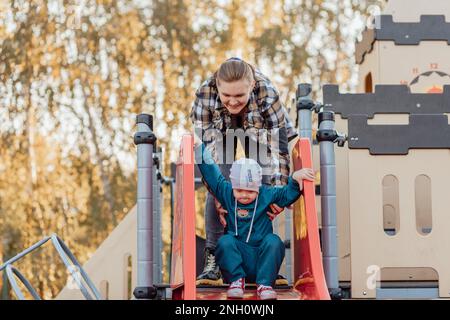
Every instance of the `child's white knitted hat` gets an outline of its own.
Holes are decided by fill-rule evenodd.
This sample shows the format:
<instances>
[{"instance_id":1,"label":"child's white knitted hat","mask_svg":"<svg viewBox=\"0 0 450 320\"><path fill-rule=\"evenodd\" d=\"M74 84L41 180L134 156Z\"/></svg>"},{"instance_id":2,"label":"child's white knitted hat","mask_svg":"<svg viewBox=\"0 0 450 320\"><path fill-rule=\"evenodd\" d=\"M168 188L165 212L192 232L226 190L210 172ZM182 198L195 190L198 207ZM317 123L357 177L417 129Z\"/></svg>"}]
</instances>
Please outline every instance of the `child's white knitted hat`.
<instances>
[{"instance_id":1,"label":"child's white knitted hat","mask_svg":"<svg viewBox=\"0 0 450 320\"><path fill-rule=\"evenodd\" d=\"M230 170L230 178L233 189L241 189L254 191L259 192L259 188L262 182L262 170L259 164L255 160L246 158L242 158L233 162L232 166Z\"/></svg>"}]
</instances>

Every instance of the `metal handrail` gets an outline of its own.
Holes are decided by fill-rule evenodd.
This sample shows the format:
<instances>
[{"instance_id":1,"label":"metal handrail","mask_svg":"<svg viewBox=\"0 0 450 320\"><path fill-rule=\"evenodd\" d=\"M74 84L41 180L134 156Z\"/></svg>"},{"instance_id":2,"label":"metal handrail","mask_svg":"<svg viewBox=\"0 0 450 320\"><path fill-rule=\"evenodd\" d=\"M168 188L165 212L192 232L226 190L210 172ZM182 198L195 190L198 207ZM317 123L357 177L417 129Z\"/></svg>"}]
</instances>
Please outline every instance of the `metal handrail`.
<instances>
[{"instance_id":1,"label":"metal handrail","mask_svg":"<svg viewBox=\"0 0 450 320\"><path fill-rule=\"evenodd\" d=\"M19 299L20 300L25 300L25 298L20 289L15 279L14 275L16 275L22 283L23 283L35 300L41 300L41 299L38 294L27 279L19 272L19 270L9 264L8 264L5 269L6 269L6 273L11 286Z\"/></svg>"},{"instance_id":2,"label":"metal handrail","mask_svg":"<svg viewBox=\"0 0 450 320\"><path fill-rule=\"evenodd\" d=\"M23 283L35 300L41 300L41 299L30 283L12 264L36 249L40 247L48 241L51 240L52 243L63 262L85 298L88 300L94 300L81 280L85 282L97 300L103 300L99 292L89 277L75 257L64 242L55 234L46 237L7 261L2 265L0 267L0 272L5 269L6 269L7 278L14 292L19 300L26 300L21 290L16 281L15 276ZM82 279L80 279L78 272L81 274Z\"/></svg>"},{"instance_id":3,"label":"metal handrail","mask_svg":"<svg viewBox=\"0 0 450 320\"><path fill-rule=\"evenodd\" d=\"M30 247L26 249L17 255L7 261L2 265L0 267L0 271L1 271L6 268L6 266L15 262L20 259L24 256L33 251L47 242L51 237L49 236L41 240L36 243Z\"/></svg>"}]
</instances>

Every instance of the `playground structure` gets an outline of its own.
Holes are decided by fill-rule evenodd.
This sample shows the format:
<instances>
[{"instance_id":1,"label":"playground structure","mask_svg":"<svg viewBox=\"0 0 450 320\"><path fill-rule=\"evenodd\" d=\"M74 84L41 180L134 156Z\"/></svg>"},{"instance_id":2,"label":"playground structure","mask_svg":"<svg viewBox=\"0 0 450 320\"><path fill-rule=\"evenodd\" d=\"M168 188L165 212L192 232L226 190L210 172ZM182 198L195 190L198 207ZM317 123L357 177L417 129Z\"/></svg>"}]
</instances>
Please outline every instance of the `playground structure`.
<instances>
[{"instance_id":1,"label":"playground structure","mask_svg":"<svg viewBox=\"0 0 450 320\"><path fill-rule=\"evenodd\" d=\"M440 215L446 210L445 195L440 194L440 190L445 190L445 185L437 176L448 177L448 149L444 140L448 138L448 121L447 116L449 107L448 90L450 66L447 58L450 53L450 31L449 27L450 7L447 1L407 1L389 1L383 15L375 18L375 28L366 30L361 41L356 45L356 60L360 67L357 94L340 94L338 86L323 86L323 96L324 108L336 112L336 131L349 133L348 148L336 148L337 219L339 239L339 282L351 284L352 298L429 297L448 297L450 291L444 288L448 282L443 267L449 259L434 251L447 246L448 238L439 231L445 224L446 218ZM373 276L377 285L367 286L367 280ZM424 167L424 163L434 165Z\"/></svg>"},{"instance_id":2,"label":"playground structure","mask_svg":"<svg viewBox=\"0 0 450 320\"><path fill-rule=\"evenodd\" d=\"M448 115L450 110L450 69L450 24L444 20L450 18L450 4L444 0L427 1L409 0L405 11L405 1L390 0L383 15L376 18L376 28L366 30L356 48L356 61L360 65L359 84L356 94L340 93L337 85L323 86L323 104L312 102L310 85L299 85L296 97L296 108L301 139L291 152L295 169L302 167L320 163L320 194L316 195L313 184L305 181L304 197L297 202L292 212L286 212L284 237L288 244L285 269L290 280L289 286L277 289L280 299L324 299L345 297L357 299L422 298L450 298L450 259L445 253L450 246L447 185L450 178L450 131ZM226 287L200 288L195 287L196 252L194 195L196 182L192 148L192 136L183 136L175 178L158 177L159 163L151 115L138 115L138 132L135 137L138 152L138 182L137 205L105 241L83 269L100 289L96 298L129 299L133 287L136 298L167 299L224 299ZM175 198L170 284L162 284L160 187L163 182L171 185ZM73 299L86 298L83 292L65 287L58 299ZM312 133L312 112L319 112L319 122L315 140ZM13 280L12 259L3 265ZM250 289L244 298L255 299L255 292ZM321 203L316 211L316 198Z\"/></svg>"}]
</instances>

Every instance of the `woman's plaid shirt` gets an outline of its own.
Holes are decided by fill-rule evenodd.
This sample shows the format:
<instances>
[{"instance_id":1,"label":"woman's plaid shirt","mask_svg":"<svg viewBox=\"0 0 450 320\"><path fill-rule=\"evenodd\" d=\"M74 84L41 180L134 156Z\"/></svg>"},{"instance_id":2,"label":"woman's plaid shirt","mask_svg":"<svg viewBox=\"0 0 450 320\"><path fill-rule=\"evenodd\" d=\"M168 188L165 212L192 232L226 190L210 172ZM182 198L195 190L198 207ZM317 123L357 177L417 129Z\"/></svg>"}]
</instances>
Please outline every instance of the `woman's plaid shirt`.
<instances>
[{"instance_id":1,"label":"woman's plaid shirt","mask_svg":"<svg viewBox=\"0 0 450 320\"><path fill-rule=\"evenodd\" d=\"M288 114L280 101L278 92L270 80L257 70L255 74L256 78L255 88L251 94L242 128L252 141L260 145L267 145L270 158L268 165L260 163L263 168L263 174L268 173L271 177L271 184L276 185L283 185L287 183L289 172L289 165L288 142L297 136ZM200 86L196 93L196 98L193 104L190 116L194 126L195 133L200 138L211 153L214 160L218 163L223 163L224 155L218 155L218 143L223 146L223 140L231 129L231 115L221 102L214 77L211 77ZM271 170L268 172L264 169Z\"/></svg>"}]
</instances>

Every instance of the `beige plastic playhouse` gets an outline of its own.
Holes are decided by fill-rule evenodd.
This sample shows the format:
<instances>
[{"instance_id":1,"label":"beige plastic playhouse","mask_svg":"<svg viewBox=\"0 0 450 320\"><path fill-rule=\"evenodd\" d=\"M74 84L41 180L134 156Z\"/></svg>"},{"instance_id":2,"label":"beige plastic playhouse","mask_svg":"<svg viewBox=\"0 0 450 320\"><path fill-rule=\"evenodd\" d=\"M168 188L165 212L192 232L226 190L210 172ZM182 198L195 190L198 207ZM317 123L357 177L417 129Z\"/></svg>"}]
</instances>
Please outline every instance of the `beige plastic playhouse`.
<instances>
[{"instance_id":1,"label":"beige plastic playhouse","mask_svg":"<svg viewBox=\"0 0 450 320\"><path fill-rule=\"evenodd\" d=\"M412 149L402 155L371 155L368 149L352 149L336 147L337 214L339 253L339 281L351 285L352 298L376 298L380 283L403 284L407 290L409 284L438 283L438 297L450 298L450 187L450 149ZM450 22L450 0L389 0L378 26L381 31L394 35L390 37L373 29L366 30L361 41L356 44L356 60L359 65L359 80L358 93L376 93L375 86L383 84L408 85L412 93L423 94L442 94L444 85L450 84L450 42L438 33L449 31L446 22ZM136 282L136 210L133 209L105 241L85 265L85 269L105 299L129 299ZM409 114L376 114L366 124L391 124L406 125L410 122ZM79 291L65 287L57 299L84 299ZM336 131L348 133L347 119L336 113ZM401 23L417 23L411 29L402 29ZM278 228L283 235L284 220L280 219ZM422 17L421 15L442 15L436 18ZM423 30L418 33L404 31ZM438 30L436 36L430 30ZM418 104L417 108L425 107Z\"/></svg>"},{"instance_id":2,"label":"beige plastic playhouse","mask_svg":"<svg viewBox=\"0 0 450 320\"><path fill-rule=\"evenodd\" d=\"M450 297L450 257L447 252L450 247L449 229L450 225L450 190L447 183L450 177L450 149L409 150L408 155L370 155L368 150L359 150L344 148L336 148L338 233L340 264L340 281L351 281L352 298L376 298L376 280L395 285L397 281L408 287L406 281L411 284L439 280L439 297ZM359 65L359 80L358 93L373 93L377 84L408 85L412 93L442 94L444 85L450 84L450 41L445 38L449 36L450 2L445 0L390 0L382 17L375 22L376 29L369 29L364 32L362 40L356 45L356 60ZM368 119L367 124L372 125L389 124L406 126L409 122L409 114L375 114L373 119ZM336 114L336 130L348 133L347 120ZM408 28L402 23L416 23ZM416 109L426 107L416 103ZM422 15L442 15L428 17ZM429 127L430 132L436 128Z\"/></svg>"}]
</instances>

